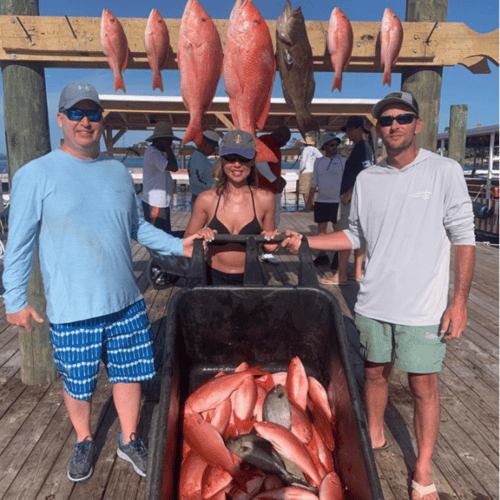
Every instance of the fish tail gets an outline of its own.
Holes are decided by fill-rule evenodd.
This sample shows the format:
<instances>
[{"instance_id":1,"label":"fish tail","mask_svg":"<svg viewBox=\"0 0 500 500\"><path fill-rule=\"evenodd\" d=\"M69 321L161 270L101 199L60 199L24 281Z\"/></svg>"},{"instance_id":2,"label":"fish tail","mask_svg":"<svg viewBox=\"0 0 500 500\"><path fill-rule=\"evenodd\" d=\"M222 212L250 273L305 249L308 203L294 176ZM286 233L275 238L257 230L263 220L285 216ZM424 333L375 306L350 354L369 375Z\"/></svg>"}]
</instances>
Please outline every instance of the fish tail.
<instances>
[{"instance_id":1,"label":"fish tail","mask_svg":"<svg viewBox=\"0 0 500 500\"><path fill-rule=\"evenodd\" d=\"M278 160L276 156L269 147L262 142L258 137L256 143L256 156L255 160L257 163L262 162L277 162Z\"/></svg>"},{"instance_id":2,"label":"fish tail","mask_svg":"<svg viewBox=\"0 0 500 500\"><path fill-rule=\"evenodd\" d=\"M162 92L164 91L162 79L161 74L159 71L156 73L154 73L153 77L152 86L153 90L158 89Z\"/></svg>"},{"instance_id":3,"label":"fish tail","mask_svg":"<svg viewBox=\"0 0 500 500\"><path fill-rule=\"evenodd\" d=\"M197 147L201 146L203 139L203 131L200 123L196 121L191 120L186 131L183 138L182 143L186 144L191 141L195 143Z\"/></svg>"},{"instance_id":4,"label":"fish tail","mask_svg":"<svg viewBox=\"0 0 500 500\"><path fill-rule=\"evenodd\" d=\"M383 79L383 85L388 84L390 87L391 83L391 75L392 77L391 71L390 69L386 69L384 70Z\"/></svg>"},{"instance_id":5,"label":"fish tail","mask_svg":"<svg viewBox=\"0 0 500 500\"><path fill-rule=\"evenodd\" d=\"M332 87L332 92L336 89L338 89L340 93L342 89L342 76L340 75L335 75L335 76Z\"/></svg>"},{"instance_id":6,"label":"fish tail","mask_svg":"<svg viewBox=\"0 0 500 500\"><path fill-rule=\"evenodd\" d=\"M116 92L121 89L124 93L126 93L126 89L124 81L122 76L121 73L115 73L114 84L114 91Z\"/></svg>"},{"instance_id":7,"label":"fish tail","mask_svg":"<svg viewBox=\"0 0 500 500\"><path fill-rule=\"evenodd\" d=\"M297 122L299 130L304 138L305 138L307 132L319 132L319 127L317 123L315 118L311 115L310 110L305 109L301 112L297 112Z\"/></svg>"}]
</instances>

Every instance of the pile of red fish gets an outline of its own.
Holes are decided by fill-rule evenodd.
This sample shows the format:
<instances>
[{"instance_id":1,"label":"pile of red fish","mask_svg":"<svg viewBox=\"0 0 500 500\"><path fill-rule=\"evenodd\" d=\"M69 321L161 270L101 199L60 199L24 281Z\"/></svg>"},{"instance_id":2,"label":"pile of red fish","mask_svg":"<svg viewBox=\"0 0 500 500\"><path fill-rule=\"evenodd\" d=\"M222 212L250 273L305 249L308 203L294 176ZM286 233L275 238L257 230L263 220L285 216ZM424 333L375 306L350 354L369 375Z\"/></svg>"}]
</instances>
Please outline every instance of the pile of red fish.
<instances>
[{"instance_id":1,"label":"pile of red fish","mask_svg":"<svg viewBox=\"0 0 500 500\"><path fill-rule=\"evenodd\" d=\"M186 399L183 426L184 443L179 484L179 499L184 500L344 500L343 486L334 468L333 461L335 418L332 414L326 391L316 379L307 375L300 359L296 357L291 360L287 372L269 373L243 363L232 373L221 372L196 390Z\"/></svg>"}]
</instances>

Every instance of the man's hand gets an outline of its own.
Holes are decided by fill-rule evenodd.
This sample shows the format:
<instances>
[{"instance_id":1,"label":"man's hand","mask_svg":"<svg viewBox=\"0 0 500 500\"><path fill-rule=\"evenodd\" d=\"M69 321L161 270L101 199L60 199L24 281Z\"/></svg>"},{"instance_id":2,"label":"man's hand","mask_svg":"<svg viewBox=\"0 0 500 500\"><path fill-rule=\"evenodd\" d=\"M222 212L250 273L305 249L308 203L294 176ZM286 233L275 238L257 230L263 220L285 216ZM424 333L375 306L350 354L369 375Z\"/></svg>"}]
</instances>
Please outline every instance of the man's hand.
<instances>
[{"instance_id":1,"label":"man's hand","mask_svg":"<svg viewBox=\"0 0 500 500\"><path fill-rule=\"evenodd\" d=\"M351 198L352 192L350 189L349 191L341 195L341 200L342 204L346 205L350 202Z\"/></svg>"},{"instance_id":2,"label":"man's hand","mask_svg":"<svg viewBox=\"0 0 500 500\"><path fill-rule=\"evenodd\" d=\"M29 332L32 332L34 329L31 323L31 317L38 323L43 323L43 318L39 316L35 310L29 305L23 309L15 313L9 314L6 315L6 318L9 323L23 328Z\"/></svg>"},{"instance_id":3,"label":"man's hand","mask_svg":"<svg viewBox=\"0 0 500 500\"><path fill-rule=\"evenodd\" d=\"M286 237L280 245L291 253L296 255L299 253L299 249L303 236L302 234L293 231L287 230L285 233Z\"/></svg>"},{"instance_id":4,"label":"man's hand","mask_svg":"<svg viewBox=\"0 0 500 500\"><path fill-rule=\"evenodd\" d=\"M206 241L212 241L214 236L218 232L208 228L203 228L195 233L184 238L183 241L184 257L192 257L194 241L197 239L203 239L204 241L203 246L205 250L207 247Z\"/></svg>"},{"instance_id":5,"label":"man's hand","mask_svg":"<svg viewBox=\"0 0 500 500\"><path fill-rule=\"evenodd\" d=\"M281 193L284 189L287 183L287 181L282 177L278 177L274 182L274 183L278 189L279 193Z\"/></svg>"},{"instance_id":6,"label":"man's hand","mask_svg":"<svg viewBox=\"0 0 500 500\"><path fill-rule=\"evenodd\" d=\"M445 339L448 340L456 339L460 338L467 325L467 308L465 303L460 303L452 302L443 315L442 323L440 333L445 335Z\"/></svg>"}]
</instances>

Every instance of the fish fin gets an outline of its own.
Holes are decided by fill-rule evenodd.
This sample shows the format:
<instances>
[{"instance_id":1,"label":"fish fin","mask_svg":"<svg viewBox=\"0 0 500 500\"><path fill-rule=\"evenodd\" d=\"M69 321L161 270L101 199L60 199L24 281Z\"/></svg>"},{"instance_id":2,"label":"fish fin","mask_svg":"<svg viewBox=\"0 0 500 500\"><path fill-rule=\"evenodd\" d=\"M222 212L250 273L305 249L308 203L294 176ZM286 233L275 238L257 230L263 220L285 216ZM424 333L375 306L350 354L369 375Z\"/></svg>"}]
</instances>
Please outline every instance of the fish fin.
<instances>
[{"instance_id":1,"label":"fish fin","mask_svg":"<svg viewBox=\"0 0 500 500\"><path fill-rule=\"evenodd\" d=\"M264 127L270 110L271 104L270 95L269 98L266 100L265 105L258 119L256 124L259 131L262 131Z\"/></svg>"},{"instance_id":2,"label":"fish fin","mask_svg":"<svg viewBox=\"0 0 500 500\"><path fill-rule=\"evenodd\" d=\"M153 79L152 86L153 90L158 89L160 89L161 92L164 92L163 84L161 74L159 71L153 75Z\"/></svg>"},{"instance_id":3,"label":"fish fin","mask_svg":"<svg viewBox=\"0 0 500 500\"><path fill-rule=\"evenodd\" d=\"M332 92L336 89L338 89L340 93L342 89L342 76L336 74L333 83L332 88Z\"/></svg>"},{"instance_id":4,"label":"fish fin","mask_svg":"<svg viewBox=\"0 0 500 500\"><path fill-rule=\"evenodd\" d=\"M270 148L266 145L257 137L256 144L256 157L255 159L256 163L265 162L277 162L278 160L275 155Z\"/></svg>"},{"instance_id":5,"label":"fish fin","mask_svg":"<svg viewBox=\"0 0 500 500\"><path fill-rule=\"evenodd\" d=\"M115 73L114 84L114 91L116 92L121 89L124 93L126 93L126 89L123 78L121 74L121 73L116 72L118 73Z\"/></svg>"},{"instance_id":6,"label":"fish fin","mask_svg":"<svg viewBox=\"0 0 500 500\"><path fill-rule=\"evenodd\" d=\"M386 68L384 71L383 78L383 85L388 84L390 87L391 85L391 72L390 68Z\"/></svg>"},{"instance_id":7,"label":"fish fin","mask_svg":"<svg viewBox=\"0 0 500 500\"><path fill-rule=\"evenodd\" d=\"M255 422L257 421L257 417L255 416L248 420L246 420L240 419L235 412L233 416L235 425L239 432L239 435L248 434L249 434L253 427Z\"/></svg>"},{"instance_id":8,"label":"fish fin","mask_svg":"<svg viewBox=\"0 0 500 500\"><path fill-rule=\"evenodd\" d=\"M126 55L124 59L124 61L121 68L120 67L121 72L124 72L126 69L127 68L130 55L130 50L127 46L127 50Z\"/></svg>"}]
</instances>

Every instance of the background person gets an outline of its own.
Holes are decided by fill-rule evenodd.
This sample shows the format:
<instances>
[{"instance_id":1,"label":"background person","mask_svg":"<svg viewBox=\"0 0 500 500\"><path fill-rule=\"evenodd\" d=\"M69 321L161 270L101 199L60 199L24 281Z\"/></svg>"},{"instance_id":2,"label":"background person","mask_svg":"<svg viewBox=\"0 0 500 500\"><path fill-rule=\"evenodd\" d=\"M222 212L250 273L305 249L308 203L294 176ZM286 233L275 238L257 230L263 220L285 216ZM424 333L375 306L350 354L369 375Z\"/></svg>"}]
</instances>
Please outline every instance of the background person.
<instances>
[{"instance_id":1,"label":"background person","mask_svg":"<svg viewBox=\"0 0 500 500\"><path fill-rule=\"evenodd\" d=\"M173 134L171 122L162 120L155 125L154 133L146 139L150 143L145 152L143 166L143 188L141 197L143 204L144 217L150 223L166 232L171 233L170 208L173 197L174 183L170 172L176 172L178 168L177 161L171 147L173 140L182 140Z\"/></svg>"},{"instance_id":2,"label":"background person","mask_svg":"<svg viewBox=\"0 0 500 500\"><path fill-rule=\"evenodd\" d=\"M408 373L410 389L414 399L414 423L418 450L412 485L411 500L436 500L438 496L431 477L432 455L439 430L440 406L438 379L446 349L446 342L461 336L467 324L467 300L474 267L475 239L472 206L461 166L455 161L416 147L415 140L423 125L417 102L409 92L393 92L373 106L372 114L377 120L377 132L387 150L387 158L378 164L361 172L355 183L348 229L334 233L308 237L310 248L329 250L345 250L359 247L366 241L368 259L355 306L356 325L360 333L360 349L364 360L365 396L369 429L374 450L387 449L388 443L384 435L384 414L388 398L388 379L393 366ZM448 293L451 241L455 246L455 280L453 296L448 304ZM297 254L301 236L288 231L283 245Z\"/></svg>"},{"instance_id":3,"label":"background person","mask_svg":"<svg viewBox=\"0 0 500 500\"><path fill-rule=\"evenodd\" d=\"M103 132L102 106L94 86L84 82L72 82L63 89L60 98L57 119L65 140L60 148L25 165L17 171L13 179L9 224L10 232L4 262L3 282L6 318L9 323L33 332L31 319L39 323L44 321L26 300L35 249L38 254L47 302L47 315L50 322L50 336L56 365L63 379L63 397L78 440L68 463L68 478L73 481L83 481L92 475L95 446L90 427L91 401L98 375L101 356L105 362L121 427L117 453L120 457L131 462L136 472L145 477L148 452L136 434L141 398L141 381L155 378L152 348L152 333L143 299L135 281L131 252L131 238L165 255L184 254L190 257L195 236L182 240L175 238L144 221L132 178L123 164L100 154L99 142Z\"/></svg>"},{"instance_id":4,"label":"background person","mask_svg":"<svg viewBox=\"0 0 500 500\"><path fill-rule=\"evenodd\" d=\"M357 177L360 172L374 164L374 155L370 143L366 140L370 133L364 117L360 116L350 116L345 126L340 129L346 133L350 141L354 142L354 146L345 164L341 187L341 216L338 225L338 230L342 230L347 228L350 211L350 204L355 183ZM333 275L332 280L340 283L344 283L348 280L347 269L351 250L338 252L338 272ZM365 252L365 247L355 249L354 256L354 267L353 274L349 276L359 282L362 277Z\"/></svg>"},{"instance_id":5,"label":"background person","mask_svg":"<svg viewBox=\"0 0 500 500\"><path fill-rule=\"evenodd\" d=\"M195 150L190 159L188 165L189 182L191 193L191 209L193 209L197 196L202 192L212 188L214 182L213 171L213 166L208 157L214 154L219 142L219 136L214 130L206 130L203 134L203 140L201 146Z\"/></svg>"},{"instance_id":6,"label":"background person","mask_svg":"<svg viewBox=\"0 0 500 500\"><path fill-rule=\"evenodd\" d=\"M259 188L266 189L272 192L275 197L275 228L277 229L280 221L281 203L281 195L286 185L286 180L282 177L281 172L282 168L281 164L282 160L281 148L285 146L290 139L291 135L290 129L285 126L280 126L270 134L263 135L258 138L270 148L277 158L277 162L267 162L257 163L256 166L258 172L257 179L257 184ZM264 262L268 262L274 264L280 263L271 253L264 253L261 258Z\"/></svg>"},{"instance_id":7,"label":"background person","mask_svg":"<svg viewBox=\"0 0 500 500\"><path fill-rule=\"evenodd\" d=\"M202 232L206 239L212 239L215 233L226 234L263 235L271 239L275 234L274 218L275 204L275 197L270 191L255 187L256 172L254 162L256 151L253 135L240 130L234 130L225 134L221 141L219 151L222 167L220 178L215 188L203 192L199 195L185 232L186 236ZM209 245L207 256L207 272L209 284L235 285L243 283L245 263L245 245L232 243ZM278 247L274 245L264 245L265 251L272 252Z\"/></svg>"},{"instance_id":8,"label":"background person","mask_svg":"<svg viewBox=\"0 0 500 500\"><path fill-rule=\"evenodd\" d=\"M325 155L315 160L310 190L306 206L308 211L312 209L315 194L317 190L317 195L314 205L314 220L318 225L318 234L326 234L329 221L332 226L332 230L335 231L337 224L337 216L340 200L340 188L346 159L337 153L341 140L334 134L328 133L323 136L323 142L321 149ZM314 260L314 265L329 265L329 259L325 252L321 252ZM347 279L344 283L328 279L319 279L322 284L347 284Z\"/></svg>"},{"instance_id":9,"label":"background person","mask_svg":"<svg viewBox=\"0 0 500 500\"><path fill-rule=\"evenodd\" d=\"M317 142L317 133L313 132L307 132L304 140L305 146L300 157L299 168L299 191L302 195L306 206L305 210L308 211L307 206L307 201L309 194L310 186L312 178L315 160L322 157L323 155L320 150L316 147Z\"/></svg>"}]
</instances>

